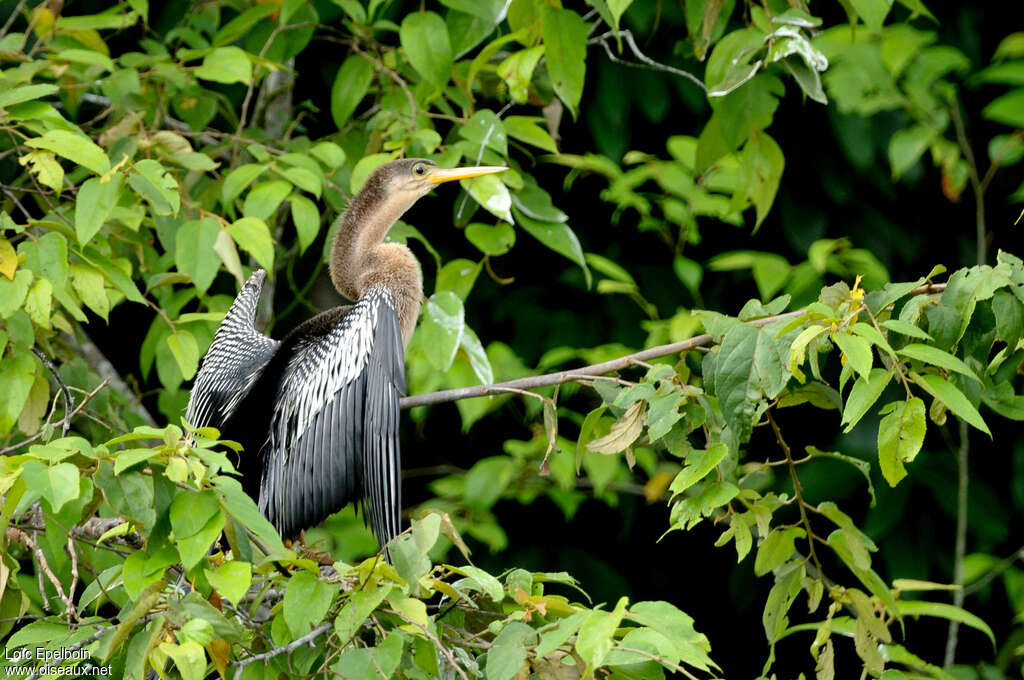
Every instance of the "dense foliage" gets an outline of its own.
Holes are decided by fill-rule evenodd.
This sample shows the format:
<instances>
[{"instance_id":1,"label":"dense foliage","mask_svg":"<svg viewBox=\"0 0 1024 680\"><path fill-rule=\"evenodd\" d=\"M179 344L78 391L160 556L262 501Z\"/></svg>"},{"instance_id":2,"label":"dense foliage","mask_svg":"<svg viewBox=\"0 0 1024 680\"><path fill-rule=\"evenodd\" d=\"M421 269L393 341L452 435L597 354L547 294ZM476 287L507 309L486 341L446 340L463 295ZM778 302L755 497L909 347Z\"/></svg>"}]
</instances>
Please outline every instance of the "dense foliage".
<instances>
[{"instance_id":1,"label":"dense foliage","mask_svg":"<svg viewBox=\"0 0 1024 680\"><path fill-rule=\"evenodd\" d=\"M1014 423L1024 419L1024 266L1011 236L1024 148L1024 33L1009 33L995 10L990 47L945 30L943 10L912 0L842 0L838 3L590 0L584 8L543 0L209 2L102 6L5 0L0 8L0 633L8 653L0 665L41 668L34 649L86 651L58 663L109 666L114 677L274 677L545 678L770 677L1010 678L1022 673L1024 593L1018 514L1024 509L1024 444ZM419 205L388 234L420 256L430 295L406 356L410 395L569 371L540 389L507 386L455 405L412 407L405 448L409 529L393 543L389 565L351 508L306 533L304 544L284 545L233 476L238 448L182 421L188 386L238 285L258 266L274 280L263 316L274 335L338 300L322 281L332 221L377 165L400 156L510 167ZM621 563L557 557L577 529L620 552ZM564 535L517 529L515 514L530 507L545 524L572 519ZM642 560L649 534L665 545L687 535L686 554ZM586 508L613 507L624 528L586 527ZM734 548L733 571L694 577L693 563L720 559ZM674 576L676 589L653 593L615 571L660 584ZM524 553L515 537L533 539L551 554ZM949 8L949 22L981 21L967 10ZM630 355L612 370L577 368Z\"/></svg>"}]
</instances>

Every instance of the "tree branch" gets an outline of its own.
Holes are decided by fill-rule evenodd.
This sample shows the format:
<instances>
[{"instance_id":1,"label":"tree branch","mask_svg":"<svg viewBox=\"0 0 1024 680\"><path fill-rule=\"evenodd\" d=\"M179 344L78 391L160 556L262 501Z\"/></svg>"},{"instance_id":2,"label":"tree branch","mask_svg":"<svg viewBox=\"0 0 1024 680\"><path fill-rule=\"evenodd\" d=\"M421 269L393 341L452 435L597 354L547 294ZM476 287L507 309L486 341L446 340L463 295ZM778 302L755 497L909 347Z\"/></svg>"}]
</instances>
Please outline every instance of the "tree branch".
<instances>
[{"instance_id":1,"label":"tree branch","mask_svg":"<svg viewBox=\"0 0 1024 680\"><path fill-rule=\"evenodd\" d=\"M969 452L969 432L967 422L959 419L959 428L960 444L957 452L958 474L957 517L955 539L953 584L959 586L953 593L953 605L961 609L965 599L964 584L964 562L965 558L968 508L969 474L968 460ZM960 625L958 621L950 620L948 630L943 667L947 669L951 668L955 660L956 649L958 644L958 634Z\"/></svg>"},{"instance_id":2,"label":"tree branch","mask_svg":"<svg viewBox=\"0 0 1024 680\"><path fill-rule=\"evenodd\" d=\"M306 644L310 644L334 626L333 622L323 624L314 629L309 633L284 646L274 648L264 653L252 656L243 660L237 662L232 666L236 669L234 676L235 680L241 678L243 669L250 664L256 661L266 661L281 654L288 653Z\"/></svg>"},{"instance_id":3,"label":"tree branch","mask_svg":"<svg viewBox=\"0 0 1024 680\"><path fill-rule=\"evenodd\" d=\"M38 433L6 448L0 449L0 456L7 455L42 438L45 429L41 429ZM72 418L82 411L88 403L97 393L111 382L109 377L103 380L103 382L86 395L70 414Z\"/></svg>"},{"instance_id":4,"label":"tree branch","mask_svg":"<svg viewBox=\"0 0 1024 680\"><path fill-rule=\"evenodd\" d=\"M699 349L713 342L713 335L705 333L683 341L653 347L612 360L600 363L553 373L526 377L500 383L471 386L403 397L400 401L400 408L404 410L421 406L525 390L571 382L587 382L600 375L638 365L649 360L687 351ZM761 318L747 322L758 328L778 321L795 319L804 314L806 308ZM944 291L946 283L927 283L912 290L907 294L938 293Z\"/></svg>"},{"instance_id":5,"label":"tree branch","mask_svg":"<svg viewBox=\"0 0 1024 680\"><path fill-rule=\"evenodd\" d=\"M66 437L70 427L72 412L74 408L74 401L71 395L68 387L60 376L55 366L45 354L35 346L32 346L32 350L48 369L62 391L65 399L65 413L63 418L62 431L62 437Z\"/></svg>"}]
</instances>

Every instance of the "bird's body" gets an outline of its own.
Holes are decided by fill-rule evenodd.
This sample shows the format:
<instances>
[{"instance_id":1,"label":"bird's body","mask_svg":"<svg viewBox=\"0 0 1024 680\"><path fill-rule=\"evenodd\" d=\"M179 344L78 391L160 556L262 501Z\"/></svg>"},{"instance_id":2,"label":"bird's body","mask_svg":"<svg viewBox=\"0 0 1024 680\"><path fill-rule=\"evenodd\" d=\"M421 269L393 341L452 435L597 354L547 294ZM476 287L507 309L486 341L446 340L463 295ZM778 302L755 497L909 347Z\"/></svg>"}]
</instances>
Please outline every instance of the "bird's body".
<instances>
[{"instance_id":1,"label":"bird's body","mask_svg":"<svg viewBox=\"0 0 1024 680\"><path fill-rule=\"evenodd\" d=\"M382 545L399 533L401 502L399 435L399 399L404 392L404 348L414 330L422 298L422 278L417 260L404 245L381 243L388 229L416 200L440 182L499 171L504 168L483 167L440 170L429 161L414 159L387 163L373 174L342 216L331 254L331 279L340 293L356 303L328 310L304 322L281 341L271 340L255 329L254 321L266 273L258 271L246 282L218 330L195 381L186 416L191 425L219 428L222 437L242 443L247 458L256 454L258 474L245 474L244 485L250 495L258 496L260 509L284 537L293 536L349 503L363 502L367 520Z\"/></svg>"}]
</instances>

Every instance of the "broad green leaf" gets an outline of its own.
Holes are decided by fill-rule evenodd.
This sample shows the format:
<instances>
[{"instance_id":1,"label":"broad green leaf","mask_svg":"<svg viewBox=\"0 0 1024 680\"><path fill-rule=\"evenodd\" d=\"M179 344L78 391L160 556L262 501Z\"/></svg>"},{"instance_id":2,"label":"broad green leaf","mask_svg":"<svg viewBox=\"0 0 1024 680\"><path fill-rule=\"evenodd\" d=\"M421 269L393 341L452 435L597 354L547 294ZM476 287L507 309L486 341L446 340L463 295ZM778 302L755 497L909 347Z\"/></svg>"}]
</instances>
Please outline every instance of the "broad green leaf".
<instances>
[{"instance_id":1,"label":"broad green leaf","mask_svg":"<svg viewBox=\"0 0 1024 680\"><path fill-rule=\"evenodd\" d=\"M894 0L849 0L850 4L872 32L877 33L881 31L884 21L892 6Z\"/></svg>"},{"instance_id":2,"label":"broad green leaf","mask_svg":"<svg viewBox=\"0 0 1024 680\"><path fill-rule=\"evenodd\" d=\"M1024 128L1024 88L1018 87L999 97L986 106L982 113L985 118L1017 128Z\"/></svg>"},{"instance_id":3,"label":"broad green leaf","mask_svg":"<svg viewBox=\"0 0 1024 680\"><path fill-rule=\"evenodd\" d=\"M289 198L292 221L295 226L300 246L300 253L304 253L317 237L320 227L320 216L319 211L313 201L298 194L292 194Z\"/></svg>"},{"instance_id":4,"label":"broad green leaf","mask_svg":"<svg viewBox=\"0 0 1024 680\"><path fill-rule=\"evenodd\" d=\"M48 84L33 84L14 87L0 94L0 108L8 107L13 105L47 96L56 93L59 89L56 85Z\"/></svg>"},{"instance_id":5,"label":"broad green leaf","mask_svg":"<svg viewBox=\"0 0 1024 680\"><path fill-rule=\"evenodd\" d=\"M576 650L586 663L589 669L594 669L602 665L605 658L613 645L613 637L625 614L629 598L621 597L612 613L598 610L593 610L583 622L577 635Z\"/></svg>"},{"instance_id":6,"label":"broad green leaf","mask_svg":"<svg viewBox=\"0 0 1024 680\"><path fill-rule=\"evenodd\" d=\"M801 383L805 382L806 376L800 369L805 359L806 348L809 343L828 329L824 326L814 324L802 330L790 346L789 355L789 367L791 372Z\"/></svg>"},{"instance_id":7,"label":"broad green leaf","mask_svg":"<svg viewBox=\"0 0 1024 680\"><path fill-rule=\"evenodd\" d=\"M110 300L106 292L102 273L90 264L76 262L70 264L72 285L75 292L86 306L106 321L110 308Z\"/></svg>"},{"instance_id":8,"label":"broad green leaf","mask_svg":"<svg viewBox=\"0 0 1024 680\"><path fill-rule=\"evenodd\" d=\"M935 374L918 374L912 371L910 375L913 381L943 403L957 416L976 428L991 436L991 433L978 411L961 391L945 379Z\"/></svg>"},{"instance_id":9,"label":"broad green leaf","mask_svg":"<svg viewBox=\"0 0 1024 680\"><path fill-rule=\"evenodd\" d=\"M453 291L461 300L465 301L470 293L482 267L481 263L476 263L466 259L459 258L448 262L437 272L436 291L447 290Z\"/></svg>"},{"instance_id":10,"label":"broad green leaf","mask_svg":"<svg viewBox=\"0 0 1024 680\"><path fill-rule=\"evenodd\" d=\"M321 181L319 175L319 169L317 166L317 173L304 167L278 167L278 172L294 185L318 198L321 196ZM311 166L316 166L316 164L310 161Z\"/></svg>"},{"instance_id":11,"label":"broad green leaf","mask_svg":"<svg viewBox=\"0 0 1024 680\"><path fill-rule=\"evenodd\" d=\"M662 601L637 602L627 613L625 617L660 633L673 642L682 661L698 669L707 671L717 667L708 656L711 647L707 637L694 629L692 618L670 603Z\"/></svg>"},{"instance_id":12,"label":"broad green leaf","mask_svg":"<svg viewBox=\"0 0 1024 680\"><path fill-rule=\"evenodd\" d=\"M768 213L774 201L785 165L785 159L781 149L775 141L765 133L761 132L748 140L740 156L748 196L756 209L755 230L759 227Z\"/></svg>"},{"instance_id":13,"label":"broad green leaf","mask_svg":"<svg viewBox=\"0 0 1024 680\"><path fill-rule=\"evenodd\" d=\"M588 25L576 12L566 9L560 9L545 3L541 11L541 26L547 64L555 92L569 109L574 119L576 119L584 85L586 50L588 32Z\"/></svg>"},{"instance_id":14,"label":"broad green leaf","mask_svg":"<svg viewBox=\"0 0 1024 680\"><path fill-rule=\"evenodd\" d=\"M493 226L481 223L472 223L466 226L465 231L466 238L477 248L486 255L499 256L508 252L515 243L515 231L512 226L504 222L499 222Z\"/></svg>"},{"instance_id":15,"label":"broad green leaf","mask_svg":"<svg viewBox=\"0 0 1024 680\"><path fill-rule=\"evenodd\" d=\"M237 561L228 561L218 567L215 571L205 570L206 579L220 594L231 602L237 605L248 590L252 579L252 565L247 562Z\"/></svg>"},{"instance_id":16,"label":"broad green leaf","mask_svg":"<svg viewBox=\"0 0 1024 680\"><path fill-rule=\"evenodd\" d=\"M247 53L237 46L226 46L217 48L203 58L202 65L194 69L194 75L202 79L226 84L235 83L249 84L252 80L252 64Z\"/></svg>"},{"instance_id":17,"label":"broad green leaf","mask_svg":"<svg viewBox=\"0 0 1024 680\"><path fill-rule=\"evenodd\" d=\"M536 634L532 628L524 623L517 621L511 621L504 626L501 631L494 639L492 648L488 650L486 661L486 680L512 680L518 676L521 669L526 669L527 651L524 646L529 638L534 638Z\"/></svg>"},{"instance_id":18,"label":"broad green leaf","mask_svg":"<svg viewBox=\"0 0 1024 680\"><path fill-rule=\"evenodd\" d=\"M481 109L474 113L470 120L458 130L459 136L473 143L474 147L481 151L485 148L489 148L504 157L508 155L506 130L502 120L498 118L494 112L488 109ZM497 179L495 175L490 175L492 179Z\"/></svg>"},{"instance_id":19,"label":"broad green leaf","mask_svg":"<svg viewBox=\"0 0 1024 680\"><path fill-rule=\"evenodd\" d=\"M168 336L166 341L176 361L184 379L189 380L196 375L200 356L197 342L195 338L189 331L180 329Z\"/></svg>"},{"instance_id":20,"label":"broad green leaf","mask_svg":"<svg viewBox=\"0 0 1024 680\"><path fill-rule=\"evenodd\" d=\"M459 347L465 326L464 311L462 300L452 291L440 291L430 297L423 309L419 331L423 336L422 345L429 361L438 371L445 372L450 368Z\"/></svg>"},{"instance_id":21,"label":"broad green leaf","mask_svg":"<svg viewBox=\"0 0 1024 680\"><path fill-rule=\"evenodd\" d=\"M191 220L183 224L178 230L175 240L176 251L175 261L178 271L189 276L198 290L206 292L219 270L220 262L214 248L220 229L219 223L213 217L206 217L201 220Z\"/></svg>"},{"instance_id":22,"label":"broad green leaf","mask_svg":"<svg viewBox=\"0 0 1024 680\"><path fill-rule=\"evenodd\" d=\"M427 81L439 88L448 82L453 61L453 55L447 27L444 21L438 14L428 11L409 13L402 22L399 34L400 42L413 68Z\"/></svg>"},{"instance_id":23,"label":"broad green leaf","mask_svg":"<svg viewBox=\"0 0 1024 680\"><path fill-rule=\"evenodd\" d=\"M516 218L520 226L528 233L550 249L562 255L580 266L584 273L589 288L591 279L590 272L584 257L582 247L574 231L565 222L541 222L528 217L516 208Z\"/></svg>"},{"instance_id":24,"label":"broad green leaf","mask_svg":"<svg viewBox=\"0 0 1024 680\"><path fill-rule=\"evenodd\" d=\"M567 642L572 636L576 634L582 624L590 614L590 610L582 610L558 621L556 627L541 634L540 640L535 650L537 658L543 658L550 654Z\"/></svg>"},{"instance_id":25,"label":"broad green leaf","mask_svg":"<svg viewBox=\"0 0 1024 680\"><path fill-rule=\"evenodd\" d=\"M28 487L39 492L44 499L48 501L54 513L59 513L66 503L78 498L81 488L79 483L80 475L78 467L70 463L61 463L48 467L37 461L31 460L25 462L22 466L22 475Z\"/></svg>"},{"instance_id":26,"label":"broad green leaf","mask_svg":"<svg viewBox=\"0 0 1024 680\"><path fill-rule=\"evenodd\" d=\"M266 169L267 165L255 164L244 164L233 169L225 178L221 186L221 198L222 204L226 206L230 205L233 200Z\"/></svg>"},{"instance_id":27,"label":"broad green leaf","mask_svg":"<svg viewBox=\"0 0 1024 680\"><path fill-rule=\"evenodd\" d=\"M179 644L163 642L159 645L159 650L172 659L181 676L182 680L203 680L206 670L206 654L202 646L193 639Z\"/></svg>"},{"instance_id":28,"label":"broad green leaf","mask_svg":"<svg viewBox=\"0 0 1024 680\"><path fill-rule=\"evenodd\" d=\"M22 268L18 270L10 281L7 277L0 278L0 318L9 318L13 313L21 308L33 280L33 273L27 269Z\"/></svg>"},{"instance_id":29,"label":"broad green leaf","mask_svg":"<svg viewBox=\"0 0 1024 680\"><path fill-rule=\"evenodd\" d=\"M544 118L524 116L509 116L504 119L505 129L509 137L553 153L557 153L558 149L549 132L541 126L544 122Z\"/></svg>"},{"instance_id":30,"label":"broad green leaf","mask_svg":"<svg viewBox=\"0 0 1024 680\"><path fill-rule=\"evenodd\" d=\"M278 5L269 5L258 4L247 9L222 26L213 37L213 45L218 46L230 45L245 35L260 21L277 11Z\"/></svg>"},{"instance_id":31,"label":"broad green leaf","mask_svg":"<svg viewBox=\"0 0 1024 680\"><path fill-rule=\"evenodd\" d=\"M923 344L911 343L898 350L898 354L925 362L930 365L942 367L969 377L980 382L976 374L960 359L938 348Z\"/></svg>"},{"instance_id":32,"label":"broad green leaf","mask_svg":"<svg viewBox=\"0 0 1024 680\"><path fill-rule=\"evenodd\" d=\"M125 12L119 8L92 15L76 16L61 16L57 18L56 24L59 29L71 32L81 32L111 29L125 29L132 26L138 22L139 14L133 11Z\"/></svg>"},{"instance_id":33,"label":"broad green leaf","mask_svg":"<svg viewBox=\"0 0 1024 680\"><path fill-rule=\"evenodd\" d=\"M119 200L124 177L121 173L114 173L108 182L101 178L91 178L85 181L80 188L75 203L75 215L74 219L76 234L79 243L85 244L97 233L106 221Z\"/></svg>"},{"instance_id":34,"label":"broad green leaf","mask_svg":"<svg viewBox=\"0 0 1024 680\"><path fill-rule=\"evenodd\" d=\"M906 476L905 463L912 462L921 448L926 431L925 406L921 399L915 397L905 401L892 402L881 409L880 413L884 415L880 422L878 436L879 464L883 475L891 486L896 486L901 479Z\"/></svg>"},{"instance_id":35,"label":"broad green leaf","mask_svg":"<svg viewBox=\"0 0 1024 680\"><path fill-rule=\"evenodd\" d=\"M500 64L497 71L499 76L504 79L509 91L509 97L518 104L526 104L529 99L531 83L535 69L544 52L544 45L538 45L533 47L513 53Z\"/></svg>"},{"instance_id":36,"label":"broad green leaf","mask_svg":"<svg viewBox=\"0 0 1024 680\"><path fill-rule=\"evenodd\" d=\"M227 227L228 232L240 248L250 253L261 266L269 271L273 271L274 255L274 244L269 229L263 220L253 217L243 217Z\"/></svg>"},{"instance_id":37,"label":"broad green leaf","mask_svg":"<svg viewBox=\"0 0 1024 680\"><path fill-rule=\"evenodd\" d=\"M295 637L306 634L325 617L337 592L337 588L328 583L306 570L302 570L293 574L287 583L283 600L283 614L289 629Z\"/></svg>"},{"instance_id":38,"label":"broad green leaf","mask_svg":"<svg viewBox=\"0 0 1024 680\"><path fill-rule=\"evenodd\" d=\"M335 124L340 131L345 125L366 94L373 79L374 72L371 62L356 53L348 56L339 68L331 90L331 114ZM345 160L343 155L338 163L338 155L333 153L329 156L332 167L337 167Z\"/></svg>"},{"instance_id":39,"label":"broad green leaf","mask_svg":"<svg viewBox=\"0 0 1024 680\"><path fill-rule=\"evenodd\" d=\"M252 188L246 196L243 203L243 215L248 218L256 218L265 222L272 217L280 204L292 191L293 186L288 182L281 179L259 183Z\"/></svg>"},{"instance_id":40,"label":"broad green leaf","mask_svg":"<svg viewBox=\"0 0 1024 680\"><path fill-rule=\"evenodd\" d=\"M459 567L453 570L462 575L472 583L479 592L485 593L490 599L496 603L500 603L504 597L504 590L500 582L492 575L479 568L470 565Z\"/></svg>"},{"instance_id":41,"label":"broad green leaf","mask_svg":"<svg viewBox=\"0 0 1024 680\"><path fill-rule=\"evenodd\" d=\"M995 646L995 637L989 625L979 617L961 608L947 603L931 602L920 600L912 601L899 601L899 612L905 616L925 616L938 617L951 621L955 621L971 627L984 633Z\"/></svg>"},{"instance_id":42,"label":"broad green leaf","mask_svg":"<svg viewBox=\"0 0 1024 680\"><path fill-rule=\"evenodd\" d=\"M64 171L53 152L47 151L34 151L19 157L19 164L27 166L30 172L36 176L41 184L59 193L63 190Z\"/></svg>"},{"instance_id":43,"label":"broad green leaf","mask_svg":"<svg viewBox=\"0 0 1024 680\"><path fill-rule=\"evenodd\" d=\"M832 335L832 339L842 352L854 371L863 379L867 379L872 370L873 356L870 343L863 338L849 333L837 332Z\"/></svg>"},{"instance_id":44,"label":"broad green leaf","mask_svg":"<svg viewBox=\"0 0 1024 680\"><path fill-rule=\"evenodd\" d=\"M489 212L495 216L511 224L515 223L510 211L512 204L511 196L507 187L497 175L485 175L468 180L464 180L460 182L465 187L472 198Z\"/></svg>"},{"instance_id":45,"label":"broad green leaf","mask_svg":"<svg viewBox=\"0 0 1024 680\"><path fill-rule=\"evenodd\" d=\"M27 139L24 144L33 148L49 150L86 168L98 175L102 175L110 169L110 163L105 152L90 139L83 134L74 133L66 130L55 129L47 131L42 137Z\"/></svg>"},{"instance_id":46,"label":"broad green leaf","mask_svg":"<svg viewBox=\"0 0 1024 680\"><path fill-rule=\"evenodd\" d=\"M893 133L889 143L888 153L893 181L897 180L908 170L915 165L936 137L937 131L932 127L924 125L916 125L900 129Z\"/></svg>"},{"instance_id":47,"label":"broad green leaf","mask_svg":"<svg viewBox=\"0 0 1024 680\"><path fill-rule=\"evenodd\" d=\"M128 179L129 184L139 196L148 202L154 215L176 215L180 208L180 197L178 184L174 176L163 167L157 160L145 159L136 163Z\"/></svg>"},{"instance_id":48,"label":"broad green leaf","mask_svg":"<svg viewBox=\"0 0 1024 680\"><path fill-rule=\"evenodd\" d=\"M905 321L897 319L888 319L880 323L882 327L900 334L926 340L932 340L931 336L919 327L915 325Z\"/></svg>"},{"instance_id":49,"label":"broad green leaf","mask_svg":"<svg viewBox=\"0 0 1024 680\"><path fill-rule=\"evenodd\" d=\"M364 622L391 592L391 587L387 585L377 586L368 582L363 588L352 593L335 619L335 631L342 645L346 643L357 634Z\"/></svg>"},{"instance_id":50,"label":"broad green leaf","mask_svg":"<svg viewBox=\"0 0 1024 680\"><path fill-rule=\"evenodd\" d=\"M804 529L796 527L777 527L770 533L760 545L757 550L754 569L755 575L762 576L770 572L784 563L795 554L795 540L806 536Z\"/></svg>"},{"instance_id":51,"label":"broad green leaf","mask_svg":"<svg viewBox=\"0 0 1024 680\"><path fill-rule=\"evenodd\" d=\"M673 493L673 497L689 488L694 484L700 481L716 467L725 457L728 453L728 446L723 443L716 443L703 450L694 449L687 455L685 467L676 476L668 489Z\"/></svg>"},{"instance_id":52,"label":"broad green leaf","mask_svg":"<svg viewBox=\"0 0 1024 680\"><path fill-rule=\"evenodd\" d=\"M786 385L790 376L787 366L789 343L788 336L775 337L783 325L776 323L759 328L749 324L737 324L726 332L719 347L713 352L715 361L713 394L718 397L726 421L742 442L750 437L754 423L758 420L766 399L773 399L779 395Z\"/></svg>"},{"instance_id":53,"label":"broad green leaf","mask_svg":"<svg viewBox=\"0 0 1024 680\"><path fill-rule=\"evenodd\" d=\"M846 401L841 422L846 425L844 432L849 433L853 428L879 398L893 376L893 372L882 368L873 368L865 380L856 380Z\"/></svg>"}]
</instances>

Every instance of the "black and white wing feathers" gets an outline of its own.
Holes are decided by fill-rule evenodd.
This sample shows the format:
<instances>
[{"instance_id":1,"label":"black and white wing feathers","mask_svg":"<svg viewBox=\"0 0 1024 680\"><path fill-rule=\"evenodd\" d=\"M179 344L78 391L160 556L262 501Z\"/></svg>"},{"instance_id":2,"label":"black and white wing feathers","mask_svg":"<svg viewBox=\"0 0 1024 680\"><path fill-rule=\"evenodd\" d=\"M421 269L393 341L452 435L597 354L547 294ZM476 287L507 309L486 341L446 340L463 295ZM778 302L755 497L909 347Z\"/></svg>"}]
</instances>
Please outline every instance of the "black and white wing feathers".
<instances>
[{"instance_id":1,"label":"black and white wing feathers","mask_svg":"<svg viewBox=\"0 0 1024 680\"><path fill-rule=\"evenodd\" d=\"M265 270L257 270L250 277L237 296L218 329L194 382L186 413L186 420L195 427L214 427L221 431L231 415L249 392L281 344L265 336L255 329L255 318L266 275Z\"/></svg>"},{"instance_id":2,"label":"black and white wing feathers","mask_svg":"<svg viewBox=\"0 0 1024 680\"><path fill-rule=\"evenodd\" d=\"M403 346L393 299L384 287L373 287L340 320L327 312L298 328L291 355L279 385L271 419L269 439L261 454L263 464L259 508L284 536L293 536L304 528L314 525L347 503L362 499L371 528L382 545L399 533L401 500L400 496L399 399L404 392Z\"/></svg>"}]
</instances>

